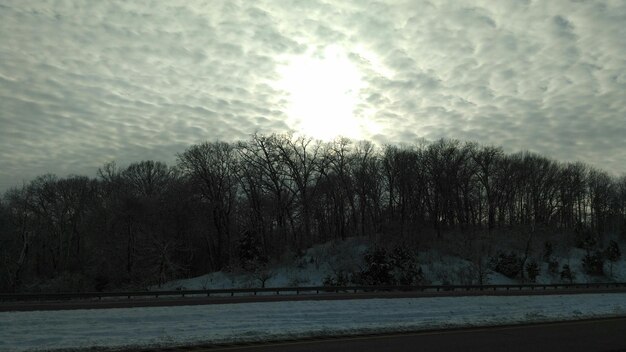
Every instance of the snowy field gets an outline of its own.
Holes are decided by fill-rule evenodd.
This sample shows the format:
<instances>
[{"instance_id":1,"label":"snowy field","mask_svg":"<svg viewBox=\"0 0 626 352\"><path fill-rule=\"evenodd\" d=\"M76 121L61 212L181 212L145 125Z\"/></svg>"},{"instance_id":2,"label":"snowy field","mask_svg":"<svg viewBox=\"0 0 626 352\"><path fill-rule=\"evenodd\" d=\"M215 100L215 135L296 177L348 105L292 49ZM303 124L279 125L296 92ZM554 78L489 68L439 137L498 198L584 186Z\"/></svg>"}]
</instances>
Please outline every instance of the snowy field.
<instances>
[{"instance_id":1,"label":"snowy field","mask_svg":"<svg viewBox=\"0 0 626 352\"><path fill-rule=\"evenodd\" d=\"M626 294L585 294L556 296L452 297L399 299L373 299L330 301L300 301L172 307L160 307L93 310L17 312L0 313L0 351L36 351L73 348L139 346L171 346L195 343L217 343L241 341L253 341L324 335L335 335L371 332L400 331L452 327L563 320L626 315Z\"/></svg>"}]
</instances>

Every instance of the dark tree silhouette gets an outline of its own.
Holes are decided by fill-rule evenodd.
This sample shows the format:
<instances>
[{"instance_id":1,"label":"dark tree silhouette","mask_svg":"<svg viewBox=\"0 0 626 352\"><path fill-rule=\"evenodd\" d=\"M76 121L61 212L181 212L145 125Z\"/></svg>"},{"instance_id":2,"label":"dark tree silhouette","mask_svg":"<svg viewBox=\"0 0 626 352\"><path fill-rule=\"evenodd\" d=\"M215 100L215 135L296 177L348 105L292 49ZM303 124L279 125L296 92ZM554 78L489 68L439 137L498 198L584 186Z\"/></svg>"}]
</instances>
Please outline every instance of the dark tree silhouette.
<instances>
[{"instance_id":1,"label":"dark tree silhouette","mask_svg":"<svg viewBox=\"0 0 626 352\"><path fill-rule=\"evenodd\" d=\"M1 291L135 288L161 284L168 279L199 274L239 264L237 249L243 235L252 237L263 257L276 260L287 248L296 251L327 240L361 236L372 240L418 244L428 241L439 247L456 240L456 248L489 248L494 241L514 241L519 245L507 270L528 275L527 258L534 258L534 243L545 244L549 233L563 233L582 245L587 237L595 240L598 248L615 236L626 236L626 177L617 178L581 163L561 163L527 151L508 155L500 148L444 139L407 146L388 145L379 147L369 142L357 142L342 138L328 143L290 135L254 135L248 140L235 143L210 142L194 145L178 155L177 165L170 167L160 161L140 161L121 168L114 163L104 164L95 177L43 175L24 185L6 192L0 203L0 287ZM483 260L468 252L466 256L484 272ZM600 271L590 256L588 268Z\"/></svg>"}]
</instances>

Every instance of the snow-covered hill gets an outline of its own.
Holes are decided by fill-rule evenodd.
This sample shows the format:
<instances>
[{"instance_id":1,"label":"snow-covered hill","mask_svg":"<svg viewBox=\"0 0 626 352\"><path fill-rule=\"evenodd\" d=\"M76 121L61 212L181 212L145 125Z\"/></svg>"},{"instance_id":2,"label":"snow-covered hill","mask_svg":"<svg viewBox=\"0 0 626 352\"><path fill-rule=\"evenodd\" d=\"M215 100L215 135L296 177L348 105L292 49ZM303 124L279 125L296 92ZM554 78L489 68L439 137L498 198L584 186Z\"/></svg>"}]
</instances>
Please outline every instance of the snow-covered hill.
<instances>
[{"instance_id":1,"label":"snow-covered hill","mask_svg":"<svg viewBox=\"0 0 626 352\"><path fill-rule=\"evenodd\" d=\"M282 260L270 266L268 271L269 277L265 283L265 287L322 286L325 278L335 276L338 272L351 273L360 271L365 265L363 257L372 245L363 239L352 238L344 241L329 242L311 247L300 256L290 253L285 254ZM432 284L468 284L477 283L476 264L462 258L432 250L416 252L415 254L424 276L424 282ZM159 288L153 286L151 290L246 288L261 286L261 282L256 275L239 270L215 272L193 278L170 281ZM605 262L605 276L590 276L583 273L582 260L586 252L578 247L562 251L553 257L559 264L559 272L565 263L570 266L575 276L574 283L618 281L626 281L626 261L623 257L613 265L613 276L609 275L609 261ZM540 270L536 282L546 284L568 282L561 279L559 273L551 273L546 262L541 261L540 258L531 258L537 261ZM487 268L483 284L520 284L520 280L512 279ZM626 248L624 244L620 242L620 248Z\"/></svg>"}]
</instances>

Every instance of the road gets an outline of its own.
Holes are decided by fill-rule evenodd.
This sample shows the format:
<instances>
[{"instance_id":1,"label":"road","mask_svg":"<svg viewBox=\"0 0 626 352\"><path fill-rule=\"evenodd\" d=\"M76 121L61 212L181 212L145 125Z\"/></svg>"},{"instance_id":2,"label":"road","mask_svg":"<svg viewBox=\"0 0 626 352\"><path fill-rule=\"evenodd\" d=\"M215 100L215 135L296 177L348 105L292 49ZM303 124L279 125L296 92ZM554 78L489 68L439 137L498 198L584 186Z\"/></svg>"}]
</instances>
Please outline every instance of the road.
<instances>
[{"instance_id":1,"label":"road","mask_svg":"<svg viewBox=\"0 0 626 352\"><path fill-rule=\"evenodd\" d=\"M97 300L79 300L28 302L0 302L0 312L20 311L94 309L170 306L246 303L265 302L292 301L368 299L375 298L405 298L438 297L483 296L488 295L495 296L538 295L594 294L603 293L621 293L626 292L626 288L599 289L595 288L583 288L579 289L519 290L487 290L426 292L412 291L337 293L270 295L261 295L255 296L251 295L211 297L201 296L189 297L134 298L130 299L122 298L117 298Z\"/></svg>"},{"instance_id":2,"label":"road","mask_svg":"<svg viewBox=\"0 0 626 352\"><path fill-rule=\"evenodd\" d=\"M505 351L509 352L548 351L552 352L565 351L626 351L626 317L593 320L512 326L447 330L374 336L360 336L309 341L298 341L240 346L197 346L161 350L171 352L265 352L295 352L318 351L341 352L371 352L386 351L390 352L411 351L438 351L442 352L461 351Z\"/></svg>"}]
</instances>

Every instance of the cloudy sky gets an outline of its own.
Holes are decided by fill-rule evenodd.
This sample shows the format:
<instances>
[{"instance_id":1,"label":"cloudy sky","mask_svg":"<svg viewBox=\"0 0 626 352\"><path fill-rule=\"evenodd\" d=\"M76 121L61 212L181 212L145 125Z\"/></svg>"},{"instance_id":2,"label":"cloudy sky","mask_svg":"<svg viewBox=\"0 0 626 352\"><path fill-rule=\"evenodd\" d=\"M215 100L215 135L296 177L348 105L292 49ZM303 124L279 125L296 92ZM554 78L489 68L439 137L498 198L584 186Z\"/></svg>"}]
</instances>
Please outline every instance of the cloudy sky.
<instances>
[{"instance_id":1,"label":"cloudy sky","mask_svg":"<svg viewBox=\"0 0 626 352\"><path fill-rule=\"evenodd\" d=\"M48 1L0 0L0 190L45 173L94 175L98 166L115 159L120 164L152 158L170 163L189 145L204 141L246 139L250 134L293 131L328 140L338 134L385 143L410 143L418 139L454 138L504 146L506 151L531 150L565 161L581 160L618 174L626 172L626 0L522 0L340 1L304 0L230 1L102 1L80 0Z\"/></svg>"}]
</instances>

